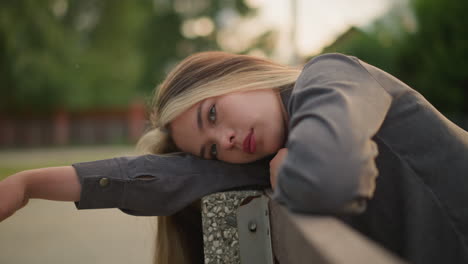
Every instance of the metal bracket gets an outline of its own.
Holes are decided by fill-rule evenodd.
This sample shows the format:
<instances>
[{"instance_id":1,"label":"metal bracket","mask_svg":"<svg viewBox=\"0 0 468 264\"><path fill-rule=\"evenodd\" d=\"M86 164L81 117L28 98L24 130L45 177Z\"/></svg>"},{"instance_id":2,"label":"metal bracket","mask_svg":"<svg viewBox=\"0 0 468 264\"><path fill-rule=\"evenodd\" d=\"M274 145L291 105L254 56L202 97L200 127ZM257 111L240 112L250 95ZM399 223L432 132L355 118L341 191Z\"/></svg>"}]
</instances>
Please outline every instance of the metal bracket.
<instances>
[{"instance_id":1,"label":"metal bracket","mask_svg":"<svg viewBox=\"0 0 468 264\"><path fill-rule=\"evenodd\" d=\"M241 206L237 209L237 224L239 237L240 255L241 264L274 264L274 260L272 250L270 227L268 202L269 200L266 196L262 195L257 197L252 197L246 198Z\"/></svg>"}]
</instances>

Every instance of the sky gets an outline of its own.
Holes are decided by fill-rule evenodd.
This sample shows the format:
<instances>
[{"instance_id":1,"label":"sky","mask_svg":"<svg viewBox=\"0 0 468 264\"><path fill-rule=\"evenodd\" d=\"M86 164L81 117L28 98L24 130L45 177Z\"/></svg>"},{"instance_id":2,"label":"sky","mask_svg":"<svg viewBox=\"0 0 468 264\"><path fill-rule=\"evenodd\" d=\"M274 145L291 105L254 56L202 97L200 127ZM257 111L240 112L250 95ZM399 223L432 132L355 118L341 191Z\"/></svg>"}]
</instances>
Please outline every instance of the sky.
<instances>
[{"instance_id":1,"label":"sky","mask_svg":"<svg viewBox=\"0 0 468 264\"><path fill-rule=\"evenodd\" d=\"M264 28L273 27L279 29L279 41L275 55L276 60L287 62L293 54L292 46L295 46L300 56L304 56L320 52L322 48L333 42L338 36L344 32L351 26L365 26L386 12L396 2L402 0L297 0L297 12L296 41L295 45L291 39L292 18L292 0L245 0L251 6L259 8L258 17L255 22L258 28Z\"/></svg>"}]
</instances>

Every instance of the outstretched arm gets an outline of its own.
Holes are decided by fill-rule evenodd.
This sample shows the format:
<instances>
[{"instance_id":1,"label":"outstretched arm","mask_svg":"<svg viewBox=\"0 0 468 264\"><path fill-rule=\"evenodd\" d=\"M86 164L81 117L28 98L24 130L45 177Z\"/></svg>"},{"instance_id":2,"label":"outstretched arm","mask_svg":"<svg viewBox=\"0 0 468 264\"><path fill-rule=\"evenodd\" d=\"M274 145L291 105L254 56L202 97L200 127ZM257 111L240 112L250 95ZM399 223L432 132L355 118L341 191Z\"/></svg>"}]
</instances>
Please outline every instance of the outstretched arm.
<instances>
[{"instance_id":1,"label":"outstretched arm","mask_svg":"<svg viewBox=\"0 0 468 264\"><path fill-rule=\"evenodd\" d=\"M73 164L74 166L54 167L30 170L17 173L0 182L0 221L4 220L26 204L30 198L36 198L63 201L75 201L78 209L118 208L127 213L137 215L169 215L174 213L207 194L221 191L247 187L256 188L268 186L268 164L266 160L241 165L224 163L219 161L205 160L186 154L164 156L156 155L146 155L131 157L124 157Z\"/></svg>"},{"instance_id":2,"label":"outstretched arm","mask_svg":"<svg viewBox=\"0 0 468 264\"><path fill-rule=\"evenodd\" d=\"M269 185L268 176L268 160L262 160L248 164L230 164L215 160L205 160L189 154L180 153L168 155L146 155L130 157L120 157L111 159L73 164L81 184L81 189L80 201L76 203L77 209L118 208L126 213L134 215L171 215L206 195L217 192L242 188L263 188Z\"/></svg>"},{"instance_id":3,"label":"outstretched arm","mask_svg":"<svg viewBox=\"0 0 468 264\"><path fill-rule=\"evenodd\" d=\"M36 198L63 201L79 201L81 188L75 169L71 166L65 166L61 167L52 167L37 169L22 171L11 176L0 182L0 222L12 215L19 209L26 205L29 199Z\"/></svg>"}]
</instances>

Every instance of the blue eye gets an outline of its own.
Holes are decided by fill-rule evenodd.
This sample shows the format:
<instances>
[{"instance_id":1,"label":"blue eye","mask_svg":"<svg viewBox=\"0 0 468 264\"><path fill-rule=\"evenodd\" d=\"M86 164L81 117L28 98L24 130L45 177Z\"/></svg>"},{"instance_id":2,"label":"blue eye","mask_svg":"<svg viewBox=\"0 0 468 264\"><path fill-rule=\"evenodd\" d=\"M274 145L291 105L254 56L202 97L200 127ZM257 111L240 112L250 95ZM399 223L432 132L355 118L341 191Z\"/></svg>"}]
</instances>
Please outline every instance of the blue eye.
<instances>
[{"instance_id":1,"label":"blue eye","mask_svg":"<svg viewBox=\"0 0 468 264\"><path fill-rule=\"evenodd\" d=\"M211 123L215 123L216 119L216 109L215 105L212 105L209 110L208 117L208 119Z\"/></svg>"},{"instance_id":2,"label":"blue eye","mask_svg":"<svg viewBox=\"0 0 468 264\"><path fill-rule=\"evenodd\" d=\"M217 159L217 148L216 144L212 144L210 148L210 155L212 159Z\"/></svg>"}]
</instances>

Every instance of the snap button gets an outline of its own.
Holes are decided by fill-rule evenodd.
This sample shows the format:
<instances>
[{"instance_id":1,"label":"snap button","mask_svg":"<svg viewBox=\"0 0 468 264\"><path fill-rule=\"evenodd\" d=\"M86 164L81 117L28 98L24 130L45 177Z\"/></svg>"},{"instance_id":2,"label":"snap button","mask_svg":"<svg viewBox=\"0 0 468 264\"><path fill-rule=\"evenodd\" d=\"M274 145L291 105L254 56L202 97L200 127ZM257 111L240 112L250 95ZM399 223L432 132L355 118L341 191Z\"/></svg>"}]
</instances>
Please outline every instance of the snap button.
<instances>
[{"instance_id":1,"label":"snap button","mask_svg":"<svg viewBox=\"0 0 468 264\"><path fill-rule=\"evenodd\" d=\"M108 178L101 178L99 182L99 183L101 187L105 187L109 185L109 181L110 182Z\"/></svg>"}]
</instances>

